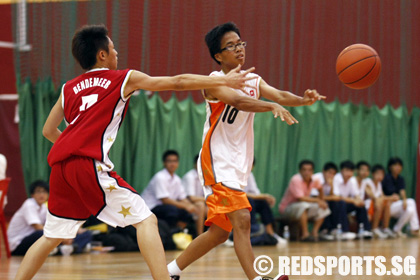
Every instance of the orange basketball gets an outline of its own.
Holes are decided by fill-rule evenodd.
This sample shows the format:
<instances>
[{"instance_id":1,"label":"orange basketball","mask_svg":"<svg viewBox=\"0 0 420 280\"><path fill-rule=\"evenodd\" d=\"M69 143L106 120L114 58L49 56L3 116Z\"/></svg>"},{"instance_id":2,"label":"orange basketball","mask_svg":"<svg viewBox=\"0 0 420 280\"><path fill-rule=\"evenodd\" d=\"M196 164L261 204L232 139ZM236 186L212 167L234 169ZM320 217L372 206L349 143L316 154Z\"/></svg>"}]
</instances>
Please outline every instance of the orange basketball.
<instances>
[{"instance_id":1,"label":"orange basketball","mask_svg":"<svg viewBox=\"0 0 420 280\"><path fill-rule=\"evenodd\" d=\"M336 72L340 81L349 88L356 89L363 89L368 87L375 83L379 76L381 69L381 61L376 51L370 46L363 44L353 44L353 45L346 47L338 56L336 64Z\"/></svg>"}]
</instances>

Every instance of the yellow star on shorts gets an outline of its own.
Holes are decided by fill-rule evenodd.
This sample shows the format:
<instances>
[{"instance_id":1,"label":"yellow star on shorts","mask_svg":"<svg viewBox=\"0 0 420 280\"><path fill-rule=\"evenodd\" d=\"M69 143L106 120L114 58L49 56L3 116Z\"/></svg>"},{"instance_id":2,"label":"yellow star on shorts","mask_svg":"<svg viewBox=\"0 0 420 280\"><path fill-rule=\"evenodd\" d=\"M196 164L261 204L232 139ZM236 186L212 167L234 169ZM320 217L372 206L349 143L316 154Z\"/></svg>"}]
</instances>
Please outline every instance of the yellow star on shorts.
<instances>
[{"instance_id":1,"label":"yellow star on shorts","mask_svg":"<svg viewBox=\"0 0 420 280\"><path fill-rule=\"evenodd\" d=\"M221 200L221 204L224 206L229 206L229 204L230 204L228 199L225 197L224 196Z\"/></svg>"},{"instance_id":2,"label":"yellow star on shorts","mask_svg":"<svg viewBox=\"0 0 420 280\"><path fill-rule=\"evenodd\" d=\"M112 142L115 140L113 138L109 136L107 139L108 142Z\"/></svg>"},{"instance_id":3,"label":"yellow star on shorts","mask_svg":"<svg viewBox=\"0 0 420 280\"><path fill-rule=\"evenodd\" d=\"M100 165L97 166L97 171L99 172L103 171L102 166Z\"/></svg>"},{"instance_id":4,"label":"yellow star on shorts","mask_svg":"<svg viewBox=\"0 0 420 280\"><path fill-rule=\"evenodd\" d=\"M125 207L121 205L122 209L120 212L117 213L119 213L125 216L124 217L125 219L127 215L132 215L129 211L131 207L131 206L127 208L125 208Z\"/></svg>"},{"instance_id":5,"label":"yellow star on shorts","mask_svg":"<svg viewBox=\"0 0 420 280\"><path fill-rule=\"evenodd\" d=\"M116 189L115 185L110 184L108 188L105 189L108 189L111 193L113 190L117 190Z\"/></svg>"}]
</instances>

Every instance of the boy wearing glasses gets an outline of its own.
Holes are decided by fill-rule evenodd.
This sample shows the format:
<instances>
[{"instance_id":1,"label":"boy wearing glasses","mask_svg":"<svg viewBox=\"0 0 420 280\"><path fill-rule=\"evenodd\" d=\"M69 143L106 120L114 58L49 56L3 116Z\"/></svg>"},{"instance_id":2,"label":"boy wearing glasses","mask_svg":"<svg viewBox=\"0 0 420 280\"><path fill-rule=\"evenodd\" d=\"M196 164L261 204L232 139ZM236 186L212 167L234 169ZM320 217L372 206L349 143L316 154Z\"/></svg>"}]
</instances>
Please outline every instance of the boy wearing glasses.
<instances>
[{"instance_id":1,"label":"boy wearing glasses","mask_svg":"<svg viewBox=\"0 0 420 280\"><path fill-rule=\"evenodd\" d=\"M275 118L279 117L290 125L298 122L286 109L280 105L293 106L311 105L318 100L326 98L318 94L316 90L307 90L302 98L289 92L278 90L268 85L260 76L251 73L246 76L255 78L247 81L245 89L237 90L227 87L207 89L202 92L206 101L207 119L204 126L202 149L198 161L198 173L205 192L208 213L205 225L209 226L209 230L197 237L179 257L168 265L168 269L173 280L180 279L180 273L186 267L218 245L226 241L230 232L234 228L234 248L243 269L248 279L263 280L253 269L254 257L250 241L250 213L251 207L243 189L246 183L252 167L254 146L253 127L254 113L271 111ZM242 41L239 30L234 23L230 22L215 27L206 35L205 40L209 49L211 57L221 66L221 70L212 72L210 76L222 77L231 70L245 63L245 52L246 42ZM275 102L269 102L258 100L262 96ZM283 275L275 279L282 280L287 280L288 276Z\"/></svg>"}]
</instances>

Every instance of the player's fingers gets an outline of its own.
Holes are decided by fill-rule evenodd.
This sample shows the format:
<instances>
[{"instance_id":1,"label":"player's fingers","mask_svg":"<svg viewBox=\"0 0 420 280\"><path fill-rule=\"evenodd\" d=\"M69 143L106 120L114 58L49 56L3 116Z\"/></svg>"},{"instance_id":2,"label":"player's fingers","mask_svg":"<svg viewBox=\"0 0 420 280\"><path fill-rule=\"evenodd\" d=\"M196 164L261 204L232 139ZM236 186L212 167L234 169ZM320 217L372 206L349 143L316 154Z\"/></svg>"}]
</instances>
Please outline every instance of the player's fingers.
<instances>
[{"instance_id":1,"label":"player's fingers","mask_svg":"<svg viewBox=\"0 0 420 280\"><path fill-rule=\"evenodd\" d=\"M320 95L318 96L318 100L325 99L326 99L326 96Z\"/></svg>"},{"instance_id":2,"label":"player's fingers","mask_svg":"<svg viewBox=\"0 0 420 280\"><path fill-rule=\"evenodd\" d=\"M234 69L236 73L237 72L240 72L241 66L241 64L237 64L239 65Z\"/></svg>"},{"instance_id":3,"label":"player's fingers","mask_svg":"<svg viewBox=\"0 0 420 280\"><path fill-rule=\"evenodd\" d=\"M252 67L248 69L244 72L245 75L249 73L254 71L255 69L255 67Z\"/></svg>"}]
</instances>

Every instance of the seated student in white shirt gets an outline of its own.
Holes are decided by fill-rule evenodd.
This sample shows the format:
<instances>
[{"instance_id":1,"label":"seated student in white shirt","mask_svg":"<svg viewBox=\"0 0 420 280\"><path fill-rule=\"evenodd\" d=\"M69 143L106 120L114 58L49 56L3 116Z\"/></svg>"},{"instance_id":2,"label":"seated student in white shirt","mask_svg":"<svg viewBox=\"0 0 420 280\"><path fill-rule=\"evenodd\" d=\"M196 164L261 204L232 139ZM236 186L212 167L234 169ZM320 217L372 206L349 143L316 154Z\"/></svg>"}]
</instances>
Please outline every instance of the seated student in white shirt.
<instances>
[{"instance_id":1,"label":"seated student in white shirt","mask_svg":"<svg viewBox=\"0 0 420 280\"><path fill-rule=\"evenodd\" d=\"M29 186L31 198L26 199L22 206L17 211L13 216L11 220L7 231L10 248L12 255L16 255L23 256L30 247L34 243L43 235L43 228L46 221L47 213L47 207L45 203L48 199L49 195L49 185L43 181L35 181Z\"/></svg>"},{"instance_id":2,"label":"seated student in white shirt","mask_svg":"<svg viewBox=\"0 0 420 280\"><path fill-rule=\"evenodd\" d=\"M335 194L334 187L333 183L334 177L337 173L338 169L335 163L331 162L324 163L323 171L313 175L313 180L317 180L321 183L324 195L324 199L328 204L329 209L331 210L331 214L326 217L321 228L321 234L328 233L336 233L339 224L340 226L347 231L342 231L341 239L347 240L351 240L356 238L356 234L352 232L348 232L349 224L347 216L347 206L345 202L341 198L341 197ZM320 195L317 189L313 188L311 191L311 196L316 197ZM328 238L330 235L324 235Z\"/></svg>"},{"instance_id":3,"label":"seated student in white shirt","mask_svg":"<svg viewBox=\"0 0 420 280\"><path fill-rule=\"evenodd\" d=\"M182 185L183 185L187 195L187 198L195 205L197 209L196 220L197 236L204 232L204 222L206 215L206 209L204 193L203 187L198 177L197 168L197 161L199 156L197 154L194 158L194 168L189 171L183 176L182 181Z\"/></svg>"},{"instance_id":4,"label":"seated student in white shirt","mask_svg":"<svg viewBox=\"0 0 420 280\"><path fill-rule=\"evenodd\" d=\"M188 200L181 181L180 177L175 173L179 165L179 155L177 151L169 150L164 153L162 158L164 166L164 169L155 174L141 195L147 205L156 216L157 218L165 221L170 227L183 229L190 223L193 221L192 214L196 214L198 210L194 204Z\"/></svg>"},{"instance_id":5,"label":"seated student in white shirt","mask_svg":"<svg viewBox=\"0 0 420 280\"><path fill-rule=\"evenodd\" d=\"M373 235L371 231L371 226L368 219L367 212L365 207L365 203L360 197L359 188L358 190L357 181L355 177L353 177L355 167L352 161L347 160L342 162L340 166L341 171L335 175L333 182L334 187L334 191L336 195L340 196L343 201L346 202L346 212L349 213L355 211L356 213L356 218L358 225L363 224L364 228L364 238L371 238ZM345 228L346 225L342 225L342 229L344 232L349 231L349 228Z\"/></svg>"},{"instance_id":6,"label":"seated student in white shirt","mask_svg":"<svg viewBox=\"0 0 420 280\"><path fill-rule=\"evenodd\" d=\"M398 200L398 196L385 196L383 192L382 185L381 183L385 176L385 168L381 165L377 164L372 167L372 178L366 178L362 180L360 188L362 194L365 193L365 205L372 222L372 231L376 237L381 238L395 238L396 234L389 228L389 224L391 216L390 213L390 207L391 203ZM384 229L380 230L379 225L382 219L382 228ZM363 165L358 164L359 168L358 169L364 168Z\"/></svg>"}]
</instances>

